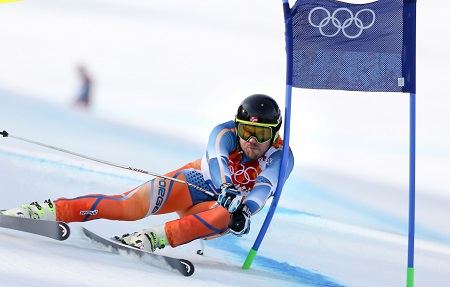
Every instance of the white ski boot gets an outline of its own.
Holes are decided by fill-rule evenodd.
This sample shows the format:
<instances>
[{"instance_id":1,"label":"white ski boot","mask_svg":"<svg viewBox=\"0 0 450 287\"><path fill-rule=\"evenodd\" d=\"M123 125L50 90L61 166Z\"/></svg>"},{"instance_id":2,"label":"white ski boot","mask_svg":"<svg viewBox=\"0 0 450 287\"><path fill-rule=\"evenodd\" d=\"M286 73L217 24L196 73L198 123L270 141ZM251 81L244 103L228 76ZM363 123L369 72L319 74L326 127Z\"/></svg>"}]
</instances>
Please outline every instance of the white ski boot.
<instances>
[{"instance_id":1,"label":"white ski boot","mask_svg":"<svg viewBox=\"0 0 450 287\"><path fill-rule=\"evenodd\" d=\"M161 225L156 227L150 227L146 228L140 232L135 232L131 234L126 234L122 236L119 240L123 243L134 247L143 250L150 252L154 252L157 248L160 249L164 248L167 245L169 245L166 234L165 229L165 225Z\"/></svg>"},{"instance_id":2,"label":"white ski boot","mask_svg":"<svg viewBox=\"0 0 450 287\"><path fill-rule=\"evenodd\" d=\"M45 200L43 206L36 202L33 202L28 205L22 205L21 207L15 208L9 210L1 211L1 214L5 215L22 217L26 218L56 221L56 208L51 200Z\"/></svg>"}]
</instances>

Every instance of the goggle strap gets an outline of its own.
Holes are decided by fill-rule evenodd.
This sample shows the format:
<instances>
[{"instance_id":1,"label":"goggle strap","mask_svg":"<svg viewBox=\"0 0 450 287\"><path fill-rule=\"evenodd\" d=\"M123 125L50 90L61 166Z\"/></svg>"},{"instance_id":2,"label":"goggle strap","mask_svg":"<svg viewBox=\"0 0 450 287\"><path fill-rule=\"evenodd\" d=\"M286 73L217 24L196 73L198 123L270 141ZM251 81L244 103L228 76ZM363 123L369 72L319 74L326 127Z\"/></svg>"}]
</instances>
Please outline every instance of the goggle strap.
<instances>
[{"instance_id":1,"label":"goggle strap","mask_svg":"<svg viewBox=\"0 0 450 287\"><path fill-rule=\"evenodd\" d=\"M236 118L235 122L240 123L248 125L263 127L275 127L280 123L274 124L262 123L247 121L241 120Z\"/></svg>"}]
</instances>

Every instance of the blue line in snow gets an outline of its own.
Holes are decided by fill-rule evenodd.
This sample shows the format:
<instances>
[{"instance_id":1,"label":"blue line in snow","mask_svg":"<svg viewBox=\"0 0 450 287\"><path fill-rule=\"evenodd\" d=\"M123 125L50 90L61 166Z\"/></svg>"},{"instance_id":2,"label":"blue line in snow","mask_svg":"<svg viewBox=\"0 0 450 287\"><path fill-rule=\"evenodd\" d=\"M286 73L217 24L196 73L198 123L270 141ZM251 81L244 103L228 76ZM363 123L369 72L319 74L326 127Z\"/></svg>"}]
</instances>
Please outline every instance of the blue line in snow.
<instances>
[{"instance_id":1,"label":"blue line in snow","mask_svg":"<svg viewBox=\"0 0 450 287\"><path fill-rule=\"evenodd\" d=\"M143 181L134 178L107 172L100 171L71 164L43 158L30 155L22 154L10 151L0 150L0 155L3 155L14 158L27 160L38 163L47 164L51 166L60 167L73 170L96 174L103 176L113 177L115 178L127 180L137 182L141 182Z\"/></svg>"},{"instance_id":2,"label":"blue line in snow","mask_svg":"<svg viewBox=\"0 0 450 287\"><path fill-rule=\"evenodd\" d=\"M253 266L262 268L262 269L286 276L291 277L294 281L300 284L297 286L320 287L343 287L346 285L342 285L336 282L332 279L321 274L299 267L291 265L285 262L279 262L273 259L259 255L253 264ZM226 236L220 237L211 241L206 241L206 243L215 246L220 246L220 249L225 250L235 255L238 255L241 261L244 262L248 252L247 250L237 244L234 237L230 235Z\"/></svg>"}]
</instances>

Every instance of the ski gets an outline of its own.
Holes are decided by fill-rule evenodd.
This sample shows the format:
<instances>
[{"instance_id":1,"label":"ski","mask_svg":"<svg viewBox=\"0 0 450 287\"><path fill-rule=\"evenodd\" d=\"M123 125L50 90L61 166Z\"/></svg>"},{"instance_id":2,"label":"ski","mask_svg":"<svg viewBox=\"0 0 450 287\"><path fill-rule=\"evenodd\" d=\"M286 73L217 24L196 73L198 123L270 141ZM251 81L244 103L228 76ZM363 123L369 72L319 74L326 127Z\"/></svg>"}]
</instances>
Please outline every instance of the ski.
<instances>
[{"instance_id":1,"label":"ski","mask_svg":"<svg viewBox=\"0 0 450 287\"><path fill-rule=\"evenodd\" d=\"M38 235L62 241L67 239L70 235L70 228L66 223L57 221L53 221L30 219L21 217L4 215L0 214L0 227L15 230L21 231Z\"/></svg>"},{"instance_id":2,"label":"ski","mask_svg":"<svg viewBox=\"0 0 450 287\"><path fill-rule=\"evenodd\" d=\"M83 227L82 226L82 230L85 235L92 240L101 244L107 247L111 247L113 252L120 254L124 252L137 255L143 260L153 266L161 268L169 268L169 270L178 272L185 276L191 276L194 272L194 265L189 261L184 259L180 259L153 253L141 250L124 244L112 238L107 238L99 235Z\"/></svg>"}]
</instances>

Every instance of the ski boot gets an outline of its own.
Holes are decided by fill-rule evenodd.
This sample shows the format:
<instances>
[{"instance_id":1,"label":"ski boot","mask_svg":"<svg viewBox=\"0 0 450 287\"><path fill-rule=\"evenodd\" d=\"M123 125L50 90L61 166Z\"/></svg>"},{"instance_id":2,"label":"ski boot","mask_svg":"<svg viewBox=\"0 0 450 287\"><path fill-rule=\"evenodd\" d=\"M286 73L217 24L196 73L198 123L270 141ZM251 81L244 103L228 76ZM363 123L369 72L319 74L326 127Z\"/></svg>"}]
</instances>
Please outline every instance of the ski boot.
<instances>
[{"instance_id":1,"label":"ski boot","mask_svg":"<svg viewBox=\"0 0 450 287\"><path fill-rule=\"evenodd\" d=\"M35 219L45 220L56 221L56 208L51 200L45 200L43 206L36 202L33 202L28 205L23 205L20 207L2 211L0 213L4 215L15 216L26 218Z\"/></svg>"}]
</instances>

